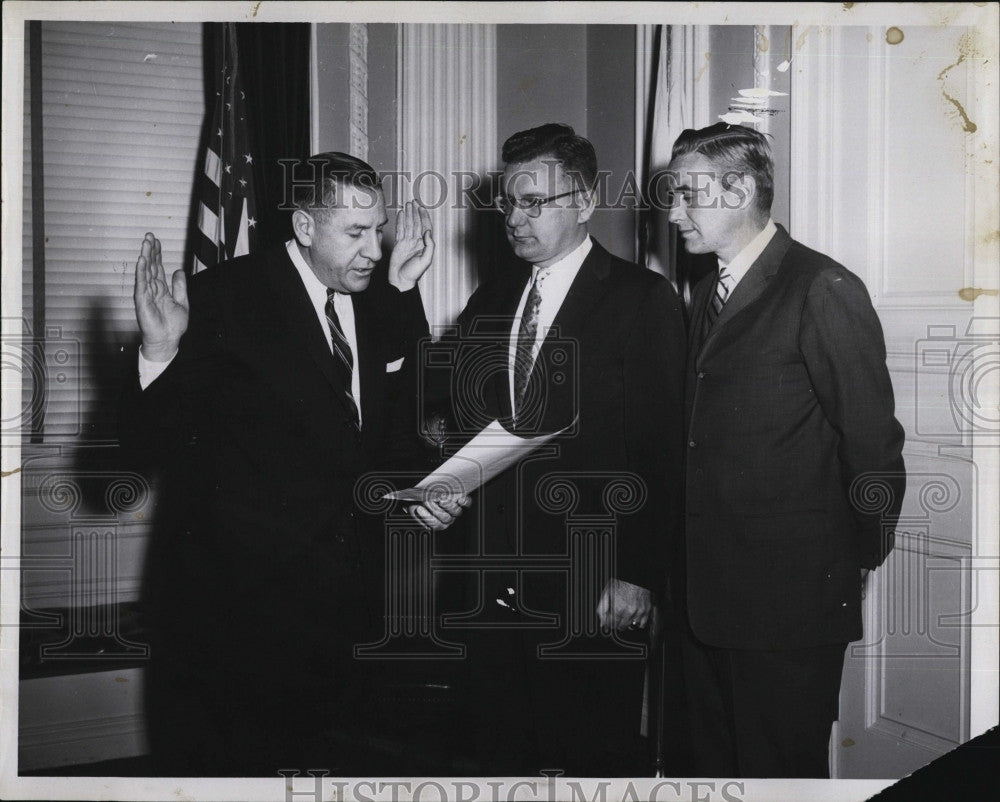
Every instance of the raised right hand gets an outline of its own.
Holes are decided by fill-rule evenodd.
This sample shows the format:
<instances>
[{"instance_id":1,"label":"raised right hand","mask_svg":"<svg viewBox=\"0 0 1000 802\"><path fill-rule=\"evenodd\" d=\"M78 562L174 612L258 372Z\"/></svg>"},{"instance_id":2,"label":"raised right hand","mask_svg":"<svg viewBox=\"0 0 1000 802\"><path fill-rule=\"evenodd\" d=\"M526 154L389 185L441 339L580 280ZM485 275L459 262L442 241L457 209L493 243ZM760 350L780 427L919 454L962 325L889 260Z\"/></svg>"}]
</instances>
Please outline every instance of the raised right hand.
<instances>
[{"instance_id":1,"label":"raised right hand","mask_svg":"<svg viewBox=\"0 0 1000 802\"><path fill-rule=\"evenodd\" d=\"M152 233L146 233L136 265L135 276L134 299L137 320L142 334L142 350L144 357L152 361L167 361L176 353L180 340L188 325L189 307L185 275L182 268L173 272L170 286L167 285L161 257L161 244Z\"/></svg>"}]
</instances>

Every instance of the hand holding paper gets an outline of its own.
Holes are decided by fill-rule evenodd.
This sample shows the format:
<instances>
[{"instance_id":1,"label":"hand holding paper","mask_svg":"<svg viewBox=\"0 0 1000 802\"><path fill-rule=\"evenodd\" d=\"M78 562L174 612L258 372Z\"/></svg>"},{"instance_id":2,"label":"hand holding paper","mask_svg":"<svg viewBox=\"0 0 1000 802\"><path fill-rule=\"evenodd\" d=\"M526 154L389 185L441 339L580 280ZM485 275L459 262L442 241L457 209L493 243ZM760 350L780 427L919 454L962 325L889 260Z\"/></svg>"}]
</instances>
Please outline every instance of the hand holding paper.
<instances>
[{"instance_id":1,"label":"hand holding paper","mask_svg":"<svg viewBox=\"0 0 1000 802\"><path fill-rule=\"evenodd\" d=\"M424 504L408 506L407 512L424 527L433 531L441 531L447 528L460 516L463 510L471 505L471 498L466 495L456 499L446 498L428 500Z\"/></svg>"},{"instance_id":2,"label":"hand holding paper","mask_svg":"<svg viewBox=\"0 0 1000 802\"><path fill-rule=\"evenodd\" d=\"M455 500L468 495L555 437L566 431L572 424L559 431L530 438L521 437L506 430L498 421L494 420L441 466L418 483L415 487L386 494L386 498L425 504L429 501L448 499Z\"/></svg>"}]
</instances>

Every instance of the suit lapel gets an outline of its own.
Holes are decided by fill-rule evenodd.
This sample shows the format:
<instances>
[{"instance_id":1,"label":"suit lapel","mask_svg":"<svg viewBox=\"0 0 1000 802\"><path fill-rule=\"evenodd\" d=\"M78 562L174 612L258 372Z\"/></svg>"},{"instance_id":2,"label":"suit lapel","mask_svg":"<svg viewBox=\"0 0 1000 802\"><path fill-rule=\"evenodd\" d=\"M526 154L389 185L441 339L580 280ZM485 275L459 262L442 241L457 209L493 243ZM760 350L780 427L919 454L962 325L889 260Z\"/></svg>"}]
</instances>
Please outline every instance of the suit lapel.
<instances>
[{"instance_id":1,"label":"suit lapel","mask_svg":"<svg viewBox=\"0 0 1000 802\"><path fill-rule=\"evenodd\" d=\"M330 384L335 398L346 414L353 415L339 378L329 344L320 328L312 302L297 270L291 261L285 249L281 248L269 258L270 268L267 272L273 294L275 310L279 310L288 337L295 347L305 351Z\"/></svg>"},{"instance_id":2,"label":"suit lapel","mask_svg":"<svg viewBox=\"0 0 1000 802\"><path fill-rule=\"evenodd\" d=\"M558 337L575 336L585 327L585 323L593 307L604 295L603 282L610 272L610 257L599 243L592 241L592 248L580 268L553 322L553 335ZM548 335L543 343L543 349L550 344Z\"/></svg>"},{"instance_id":3,"label":"suit lapel","mask_svg":"<svg viewBox=\"0 0 1000 802\"><path fill-rule=\"evenodd\" d=\"M725 326L747 307L760 297L779 268L791 242L790 235L779 225L778 230L760 255L733 291L701 346L699 357L703 358L711 350ZM709 283L714 288L714 281Z\"/></svg>"},{"instance_id":4,"label":"suit lapel","mask_svg":"<svg viewBox=\"0 0 1000 802\"><path fill-rule=\"evenodd\" d=\"M584 358L583 338L595 307L605 295L604 281L610 273L611 256L594 240L591 250L582 264L567 293L540 348L529 379L528 396L545 399L541 420L524 421L525 425L550 430L569 425L573 404L574 382L556 377L564 373L555 366L564 365L571 371L581 369L580 360ZM566 354L564 359L556 358L555 350L563 348L569 339L577 343L576 354ZM570 361L575 357L577 364Z\"/></svg>"},{"instance_id":5,"label":"suit lapel","mask_svg":"<svg viewBox=\"0 0 1000 802\"><path fill-rule=\"evenodd\" d=\"M705 330L707 312L717 279L717 271L713 271L703 278L696 286L693 293L691 304L690 338L691 352L699 356L706 337Z\"/></svg>"}]
</instances>

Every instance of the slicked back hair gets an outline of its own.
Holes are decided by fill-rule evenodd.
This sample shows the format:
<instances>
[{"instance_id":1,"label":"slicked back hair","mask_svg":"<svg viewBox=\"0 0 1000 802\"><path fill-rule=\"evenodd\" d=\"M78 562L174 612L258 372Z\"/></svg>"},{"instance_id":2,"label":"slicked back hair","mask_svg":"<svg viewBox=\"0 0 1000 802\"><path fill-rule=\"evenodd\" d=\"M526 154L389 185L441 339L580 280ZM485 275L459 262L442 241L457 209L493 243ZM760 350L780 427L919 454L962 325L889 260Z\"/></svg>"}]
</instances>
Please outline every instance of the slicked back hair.
<instances>
[{"instance_id":1,"label":"slicked back hair","mask_svg":"<svg viewBox=\"0 0 1000 802\"><path fill-rule=\"evenodd\" d=\"M312 213L337 207L341 200L341 187L348 186L376 190L381 189L379 177L373 167L364 161L348 154L340 152L324 152L310 157L309 161L316 181L312 186L300 176L294 187L294 203L297 208ZM322 195L320 199L315 198L315 188L322 176ZM307 172L305 166L301 166L302 172Z\"/></svg>"},{"instance_id":2,"label":"slicked back hair","mask_svg":"<svg viewBox=\"0 0 1000 802\"><path fill-rule=\"evenodd\" d=\"M516 133L509 137L503 145L501 155L505 164L514 164L537 160L552 159L560 164L564 172L568 174L580 190L589 191L593 189L597 176L597 160L595 150L589 140L576 134L571 126L559 123L550 123Z\"/></svg>"},{"instance_id":3,"label":"slicked back hair","mask_svg":"<svg viewBox=\"0 0 1000 802\"><path fill-rule=\"evenodd\" d=\"M747 127L720 122L701 129L686 129L677 137L672 150L672 159L692 153L700 154L711 161L725 172L753 176L756 184L755 208L764 218L770 215L774 192L774 167L769 144L764 135ZM728 189L732 184L732 180L723 175L723 185Z\"/></svg>"}]
</instances>

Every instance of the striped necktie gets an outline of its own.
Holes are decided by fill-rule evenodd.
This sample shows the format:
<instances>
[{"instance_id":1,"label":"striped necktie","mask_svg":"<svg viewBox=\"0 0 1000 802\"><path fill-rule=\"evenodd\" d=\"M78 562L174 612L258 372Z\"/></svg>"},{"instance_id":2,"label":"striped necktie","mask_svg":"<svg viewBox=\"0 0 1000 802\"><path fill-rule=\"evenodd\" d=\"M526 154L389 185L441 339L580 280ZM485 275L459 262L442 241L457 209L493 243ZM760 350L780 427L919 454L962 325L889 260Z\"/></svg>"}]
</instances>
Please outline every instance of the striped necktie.
<instances>
[{"instance_id":1,"label":"striped necktie","mask_svg":"<svg viewBox=\"0 0 1000 802\"><path fill-rule=\"evenodd\" d=\"M710 305L707 311L707 323L706 330L710 329L720 314L725 304L732 289L733 281L733 276L727 272L726 267L720 267L719 276L716 285L715 292Z\"/></svg>"},{"instance_id":2,"label":"striped necktie","mask_svg":"<svg viewBox=\"0 0 1000 802\"><path fill-rule=\"evenodd\" d=\"M541 302L540 287L547 271L539 271L532 284L522 312L516 346L514 368L514 407L512 411L515 423L522 411L529 380L533 365L533 351L537 333L539 313Z\"/></svg>"},{"instance_id":3,"label":"striped necktie","mask_svg":"<svg viewBox=\"0 0 1000 802\"><path fill-rule=\"evenodd\" d=\"M338 375L347 398L352 415L354 426L360 430L360 417L357 405L352 393L353 373L353 355L349 344L344 334L338 317L335 310L334 300L336 293L333 289L328 289L325 313L332 338L333 353Z\"/></svg>"}]
</instances>

